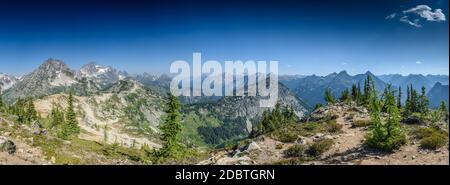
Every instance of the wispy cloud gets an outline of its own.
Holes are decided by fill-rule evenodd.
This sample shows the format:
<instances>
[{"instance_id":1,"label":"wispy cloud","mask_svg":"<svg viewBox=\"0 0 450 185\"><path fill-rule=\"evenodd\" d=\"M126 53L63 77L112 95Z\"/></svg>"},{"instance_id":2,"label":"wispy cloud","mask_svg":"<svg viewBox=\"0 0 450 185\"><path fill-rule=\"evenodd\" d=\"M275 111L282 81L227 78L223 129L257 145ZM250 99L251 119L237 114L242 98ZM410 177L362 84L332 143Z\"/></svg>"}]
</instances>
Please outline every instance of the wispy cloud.
<instances>
[{"instance_id":1,"label":"wispy cloud","mask_svg":"<svg viewBox=\"0 0 450 185\"><path fill-rule=\"evenodd\" d=\"M393 13L387 16L386 17L385 19L394 19L397 15L397 13Z\"/></svg>"},{"instance_id":2,"label":"wispy cloud","mask_svg":"<svg viewBox=\"0 0 450 185\"><path fill-rule=\"evenodd\" d=\"M414 21L410 21L408 18L408 16L402 16L400 19L401 22L404 22L412 26L417 27L421 27L423 26L419 23L419 19L415 19Z\"/></svg>"},{"instance_id":3,"label":"wispy cloud","mask_svg":"<svg viewBox=\"0 0 450 185\"><path fill-rule=\"evenodd\" d=\"M423 63L420 61L416 61L416 64L420 64L419 65Z\"/></svg>"},{"instance_id":4,"label":"wispy cloud","mask_svg":"<svg viewBox=\"0 0 450 185\"><path fill-rule=\"evenodd\" d=\"M433 22L441 22L446 21L446 19L445 15L442 11L441 9L433 9L427 5L416 5L418 6L405 10L404 10L400 13L393 13L385 17L386 20L390 19L394 19L398 17L400 17L398 20L407 24L419 28L417 27L422 27L422 24L420 23L421 19L426 21ZM417 17L412 22L411 16L413 17Z\"/></svg>"}]
</instances>

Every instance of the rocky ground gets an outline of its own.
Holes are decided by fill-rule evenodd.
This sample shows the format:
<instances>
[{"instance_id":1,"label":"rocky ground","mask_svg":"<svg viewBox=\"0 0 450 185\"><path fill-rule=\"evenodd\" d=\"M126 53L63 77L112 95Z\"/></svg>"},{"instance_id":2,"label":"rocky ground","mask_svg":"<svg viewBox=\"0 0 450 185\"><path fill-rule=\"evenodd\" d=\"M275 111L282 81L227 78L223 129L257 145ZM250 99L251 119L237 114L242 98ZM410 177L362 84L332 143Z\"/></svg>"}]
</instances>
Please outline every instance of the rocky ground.
<instances>
[{"instance_id":1,"label":"rocky ground","mask_svg":"<svg viewBox=\"0 0 450 185\"><path fill-rule=\"evenodd\" d=\"M39 130L30 126L13 122L11 118L0 114L0 165L35 165L58 164L140 164L139 159L139 150L126 147L82 139L80 138L74 138L70 141L62 140L43 130Z\"/></svg>"},{"instance_id":2,"label":"rocky ground","mask_svg":"<svg viewBox=\"0 0 450 185\"><path fill-rule=\"evenodd\" d=\"M418 142L408 135L408 143L397 150L389 153L381 152L371 149L364 145L364 138L367 132L367 126L357 127L352 123L356 120L370 121L368 111L363 108L359 107L343 105L336 105L319 109L312 114L309 121L323 120L326 116L331 114L335 116L336 123L342 126L341 130L335 133L325 132L310 133L309 135L300 134L294 142L283 142L275 140L272 133L266 134L250 140L245 141L246 144L241 146L234 150L222 150L214 152L209 159L201 162L198 164L220 165L239 164L237 165L256 164L278 164L333 165L407 165L411 164L428 165L434 164L443 165L449 165L449 154L448 145L436 150L420 149ZM316 157L311 157L300 160L295 157L287 157L284 152L289 148L295 145L300 145L307 146L323 139L329 139L333 141L333 145L328 150ZM447 124L446 128L448 133L448 123L443 124ZM405 126L406 130L410 126Z\"/></svg>"}]
</instances>

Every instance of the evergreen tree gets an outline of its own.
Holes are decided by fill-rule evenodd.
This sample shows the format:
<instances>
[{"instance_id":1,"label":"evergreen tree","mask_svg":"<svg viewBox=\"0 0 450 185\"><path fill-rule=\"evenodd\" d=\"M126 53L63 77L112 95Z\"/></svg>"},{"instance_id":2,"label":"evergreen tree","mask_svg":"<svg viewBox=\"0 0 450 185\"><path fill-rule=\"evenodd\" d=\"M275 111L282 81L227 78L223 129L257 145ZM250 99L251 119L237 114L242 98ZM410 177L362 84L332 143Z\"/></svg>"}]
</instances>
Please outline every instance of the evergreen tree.
<instances>
[{"instance_id":1,"label":"evergreen tree","mask_svg":"<svg viewBox=\"0 0 450 185\"><path fill-rule=\"evenodd\" d=\"M12 112L13 112L13 114L17 116L17 121L20 123L26 123L27 121L27 117L25 108L26 102L24 99L19 98L15 104L14 104Z\"/></svg>"},{"instance_id":2,"label":"evergreen tree","mask_svg":"<svg viewBox=\"0 0 450 185\"><path fill-rule=\"evenodd\" d=\"M398 148L406 142L405 134L401 128L400 123L400 116L398 108L395 99L395 91L387 90L386 96L384 97L384 101L386 105L386 110L387 116L383 124L381 117L381 102L377 100L376 95L371 101L371 117L372 125L366 138L366 144L371 147L379 149L385 151L390 151Z\"/></svg>"},{"instance_id":3,"label":"evergreen tree","mask_svg":"<svg viewBox=\"0 0 450 185\"><path fill-rule=\"evenodd\" d=\"M406 96L407 95L405 103L405 109L404 111L405 115L409 115L410 114L411 100L411 93L409 87L410 86L407 86L407 90L406 94L407 92Z\"/></svg>"},{"instance_id":4,"label":"evergreen tree","mask_svg":"<svg viewBox=\"0 0 450 185\"><path fill-rule=\"evenodd\" d=\"M420 109L421 99L418 95L416 90L414 90L412 84L410 84L407 89L407 100L405 104L405 112L404 110L405 116L408 116L413 113L417 112L421 112Z\"/></svg>"},{"instance_id":5,"label":"evergreen tree","mask_svg":"<svg viewBox=\"0 0 450 185\"><path fill-rule=\"evenodd\" d=\"M448 121L449 117L449 111L448 109L445 101L441 101L439 108L439 111L446 121Z\"/></svg>"},{"instance_id":6,"label":"evergreen tree","mask_svg":"<svg viewBox=\"0 0 450 185\"><path fill-rule=\"evenodd\" d=\"M356 84L352 84L351 91L352 100L356 100L357 94L357 89Z\"/></svg>"},{"instance_id":7,"label":"evergreen tree","mask_svg":"<svg viewBox=\"0 0 450 185\"><path fill-rule=\"evenodd\" d=\"M374 93L372 92L375 92L375 88L374 83L371 76L369 75L368 75L364 82L364 90L363 101L364 105L368 105L370 104L371 96L373 96Z\"/></svg>"},{"instance_id":8,"label":"evergreen tree","mask_svg":"<svg viewBox=\"0 0 450 185\"><path fill-rule=\"evenodd\" d=\"M26 123L29 123L27 124L34 122L32 121L38 120L37 111L36 113L35 107L33 101L33 99L32 98L28 98L28 100L26 104L27 104L26 118Z\"/></svg>"},{"instance_id":9,"label":"evergreen tree","mask_svg":"<svg viewBox=\"0 0 450 185\"><path fill-rule=\"evenodd\" d=\"M273 130L274 128L275 130L275 126L273 125L273 121L271 120L271 116L269 112L269 110L268 112L267 110L263 112L262 121L261 119L260 126L261 124L260 130L260 134L266 133Z\"/></svg>"},{"instance_id":10,"label":"evergreen tree","mask_svg":"<svg viewBox=\"0 0 450 185\"><path fill-rule=\"evenodd\" d=\"M75 113L73 102L74 100L73 95L71 90L69 93L68 101L68 105L65 116L65 121L63 125L62 123L62 127L59 133L59 137L63 139L68 139L73 136L77 136L80 132L80 128L79 128L77 119L76 118L76 111Z\"/></svg>"},{"instance_id":11,"label":"evergreen tree","mask_svg":"<svg viewBox=\"0 0 450 185\"><path fill-rule=\"evenodd\" d=\"M346 90L342 91L340 98L339 97L340 102L344 102L347 103L351 102L352 98L350 94L348 89L344 89Z\"/></svg>"},{"instance_id":12,"label":"evergreen tree","mask_svg":"<svg viewBox=\"0 0 450 185\"><path fill-rule=\"evenodd\" d=\"M362 100L360 99L362 98L361 91L360 82L358 82L357 87L357 97L355 101L356 101L358 105L361 104Z\"/></svg>"},{"instance_id":13,"label":"evergreen tree","mask_svg":"<svg viewBox=\"0 0 450 185\"><path fill-rule=\"evenodd\" d=\"M286 106L283 110L283 118L284 120L283 125L285 125L289 123L297 121L297 116L296 116L293 108L291 107L293 106Z\"/></svg>"},{"instance_id":14,"label":"evergreen tree","mask_svg":"<svg viewBox=\"0 0 450 185\"><path fill-rule=\"evenodd\" d=\"M421 93L419 101L419 108L418 108L420 113L425 114L429 112L429 101L427 97L426 96L426 89L423 85L422 87L421 89Z\"/></svg>"},{"instance_id":15,"label":"evergreen tree","mask_svg":"<svg viewBox=\"0 0 450 185\"><path fill-rule=\"evenodd\" d=\"M417 91L413 89L413 88L412 84L410 87L411 97L411 112L419 112L419 100Z\"/></svg>"},{"instance_id":16,"label":"evergreen tree","mask_svg":"<svg viewBox=\"0 0 450 185\"><path fill-rule=\"evenodd\" d=\"M401 99L402 95L401 86L399 86L398 90L397 101L397 105L398 109L401 109L402 108Z\"/></svg>"},{"instance_id":17,"label":"evergreen tree","mask_svg":"<svg viewBox=\"0 0 450 185\"><path fill-rule=\"evenodd\" d=\"M326 89L325 94L325 98L324 96L325 101L329 104L334 104L336 101L334 96L330 89L328 89L330 88Z\"/></svg>"},{"instance_id":18,"label":"evergreen tree","mask_svg":"<svg viewBox=\"0 0 450 185\"><path fill-rule=\"evenodd\" d=\"M182 149L180 137L182 129L181 119L181 115L179 111L180 107L181 107L180 103L175 95L169 94L169 100L167 105L166 116L163 120L163 122L160 126L161 136L161 140L163 141L163 145L159 153L159 157L178 157Z\"/></svg>"},{"instance_id":19,"label":"evergreen tree","mask_svg":"<svg viewBox=\"0 0 450 185\"><path fill-rule=\"evenodd\" d=\"M324 105L320 104L322 103L318 103L314 106L314 110L316 110Z\"/></svg>"},{"instance_id":20,"label":"evergreen tree","mask_svg":"<svg viewBox=\"0 0 450 185\"><path fill-rule=\"evenodd\" d=\"M50 126L49 124L49 129L60 128L62 124L63 125L65 121L64 114L61 110L59 106L57 106L53 105L52 110L49 116Z\"/></svg>"}]
</instances>

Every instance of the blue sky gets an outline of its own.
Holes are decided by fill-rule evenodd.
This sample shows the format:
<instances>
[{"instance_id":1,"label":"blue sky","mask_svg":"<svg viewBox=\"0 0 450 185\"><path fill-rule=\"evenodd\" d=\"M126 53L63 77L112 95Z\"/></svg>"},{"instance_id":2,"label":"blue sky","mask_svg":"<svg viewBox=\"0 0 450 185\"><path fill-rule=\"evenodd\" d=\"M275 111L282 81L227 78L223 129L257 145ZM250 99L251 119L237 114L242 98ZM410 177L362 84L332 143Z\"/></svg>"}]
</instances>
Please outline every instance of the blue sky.
<instances>
[{"instance_id":1,"label":"blue sky","mask_svg":"<svg viewBox=\"0 0 450 185\"><path fill-rule=\"evenodd\" d=\"M369 70L376 74L389 74L393 73L448 74L449 66L448 0L426 1L403 0L395 1L369 0L365 1L345 0L339 2L330 0L314 1L185 1L129 1L125 2L113 1L67 1L63 3L54 1L18 1L0 1L0 71L17 75L28 73L50 57L64 60L70 66L76 69L91 61L112 66L133 73L147 72L154 73L168 73L171 62L181 59L191 61L193 52L202 52L203 61L210 59L221 61L230 60L280 60L279 74L313 74L324 75L346 69L351 74L362 73ZM417 9L418 5L425 5L432 10Z\"/></svg>"}]
</instances>

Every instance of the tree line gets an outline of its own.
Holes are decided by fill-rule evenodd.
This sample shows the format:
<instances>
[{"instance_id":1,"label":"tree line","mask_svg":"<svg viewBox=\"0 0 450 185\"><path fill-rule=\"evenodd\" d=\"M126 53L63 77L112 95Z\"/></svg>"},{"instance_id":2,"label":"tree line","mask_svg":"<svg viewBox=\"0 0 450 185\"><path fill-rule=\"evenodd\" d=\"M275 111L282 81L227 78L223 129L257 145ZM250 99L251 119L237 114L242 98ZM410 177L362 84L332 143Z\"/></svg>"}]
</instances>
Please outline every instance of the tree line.
<instances>
[{"instance_id":1,"label":"tree line","mask_svg":"<svg viewBox=\"0 0 450 185\"><path fill-rule=\"evenodd\" d=\"M16 116L16 121L20 124L24 124L30 126L37 126L40 128L44 128L48 131L55 133L59 138L64 139L69 139L74 136L76 136L80 133L80 129L76 117L76 112L74 106L74 98L72 92L70 92L68 98L67 103L67 107L65 110L60 106L54 104L50 113L45 120L40 116L36 110L34 103L34 99L30 97L23 99L19 98L14 104L9 106L3 102L2 97L0 92L0 112L6 113L12 115Z\"/></svg>"}]
</instances>

